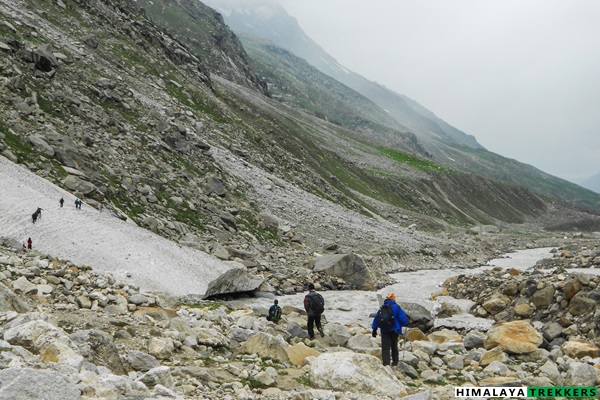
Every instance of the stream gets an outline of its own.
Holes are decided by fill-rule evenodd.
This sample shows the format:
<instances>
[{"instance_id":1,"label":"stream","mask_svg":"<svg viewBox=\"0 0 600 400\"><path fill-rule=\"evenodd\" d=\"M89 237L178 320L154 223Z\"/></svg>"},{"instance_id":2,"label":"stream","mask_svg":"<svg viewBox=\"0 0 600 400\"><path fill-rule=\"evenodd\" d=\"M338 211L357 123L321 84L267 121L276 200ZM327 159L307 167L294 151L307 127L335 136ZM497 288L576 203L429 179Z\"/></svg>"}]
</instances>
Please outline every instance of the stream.
<instances>
[{"instance_id":1,"label":"stream","mask_svg":"<svg viewBox=\"0 0 600 400\"><path fill-rule=\"evenodd\" d=\"M551 248L538 248L534 249L520 250L506 254L500 258L491 260L485 265L474 269L454 268L439 270L423 270L390 274L397 282L376 292L370 291L322 291L326 304L325 315L328 321L343 324L356 323L365 327L370 327L372 322L370 314L376 312L379 307L378 295L385 297L390 292L395 293L397 302L417 303L429 310L435 310L444 301L449 301L465 310L465 313L451 319L446 319L445 324L450 327L462 327L466 325L480 329L487 330L490 321L474 317L466 313L473 303L467 300L458 300L447 297L441 297L434 301L430 300L431 294L438 292L445 280L453 276L468 274L476 274L495 267L510 268L525 270L534 266L539 260L552 257ZM268 308L272 303L272 299L262 298L234 300L230 302L234 307L263 307ZM302 309L305 292L292 295L278 296L280 306L291 305Z\"/></svg>"}]
</instances>

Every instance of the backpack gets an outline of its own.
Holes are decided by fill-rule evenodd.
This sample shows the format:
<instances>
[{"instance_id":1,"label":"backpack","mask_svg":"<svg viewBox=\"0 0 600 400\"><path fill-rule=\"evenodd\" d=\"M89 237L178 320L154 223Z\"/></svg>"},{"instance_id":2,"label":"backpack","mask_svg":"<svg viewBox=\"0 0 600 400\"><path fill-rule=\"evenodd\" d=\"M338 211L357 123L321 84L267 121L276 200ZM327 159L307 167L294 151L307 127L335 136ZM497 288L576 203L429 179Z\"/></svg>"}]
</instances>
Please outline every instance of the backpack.
<instances>
[{"instance_id":1,"label":"backpack","mask_svg":"<svg viewBox=\"0 0 600 400\"><path fill-rule=\"evenodd\" d=\"M393 328L395 324L395 320L392 307L388 305L383 304L377 313L378 325L382 330L388 330Z\"/></svg>"},{"instance_id":2,"label":"backpack","mask_svg":"<svg viewBox=\"0 0 600 400\"><path fill-rule=\"evenodd\" d=\"M282 311L280 307L276 305L276 306L269 310L269 316L268 320L273 321L278 321L281 319L281 315Z\"/></svg>"},{"instance_id":3,"label":"backpack","mask_svg":"<svg viewBox=\"0 0 600 400\"><path fill-rule=\"evenodd\" d=\"M307 304L306 308L307 312L317 315L321 315L324 311L324 298L320 294L315 292L314 294L306 296Z\"/></svg>"}]
</instances>

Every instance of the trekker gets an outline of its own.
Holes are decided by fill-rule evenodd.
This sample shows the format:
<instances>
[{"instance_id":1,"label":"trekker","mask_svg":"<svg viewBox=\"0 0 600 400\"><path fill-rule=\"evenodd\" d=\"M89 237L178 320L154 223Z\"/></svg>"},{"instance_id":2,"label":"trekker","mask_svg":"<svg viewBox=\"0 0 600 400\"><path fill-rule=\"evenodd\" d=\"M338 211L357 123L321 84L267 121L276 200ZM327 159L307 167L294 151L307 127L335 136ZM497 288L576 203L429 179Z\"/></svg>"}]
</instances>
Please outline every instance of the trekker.
<instances>
[{"instance_id":1,"label":"trekker","mask_svg":"<svg viewBox=\"0 0 600 400\"><path fill-rule=\"evenodd\" d=\"M267 321L268 320L275 323L276 324L281 320L281 316L282 312L281 307L278 306L278 301L276 298L273 305L269 308L269 312L267 317Z\"/></svg>"},{"instance_id":2,"label":"trekker","mask_svg":"<svg viewBox=\"0 0 600 400\"><path fill-rule=\"evenodd\" d=\"M75 201L76 210L77 209L81 209L82 202L81 200L77 198Z\"/></svg>"},{"instance_id":3,"label":"trekker","mask_svg":"<svg viewBox=\"0 0 600 400\"><path fill-rule=\"evenodd\" d=\"M32 214L32 222L35 223L38 218L41 219L41 211L44 210L38 207L36 211Z\"/></svg>"},{"instance_id":4,"label":"trekker","mask_svg":"<svg viewBox=\"0 0 600 400\"><path fill-rule=\"evenodd\" d=\"M62 196L59 201L61 209L62 208L64 203L64 199Z\"/></svg>"},{"instance_id":5,"label":"trekker","mask_svg":"<svg viewBox=\"0 0 600 400\"><path fill-rule=\"evenodd\" d=\"M395 293L389 293L383 304L378 311L372 323L372 335L375 339L377 335L377 329L379 328L381 332L382 360L384 366L390 365L390 352L391 356L392 366L397 366L399 360L398 339L402 332L402 327L408 326L409 322L405 313L402 309L395 301Z\"/></svg>"},{"instance_id":6,"label":"trekker","mask_svg":"<svg viewBox=\"0 0 600 400\"><path fill-rule=\"evenodd\" d=\"M32 249L32 239L29 237L27 241L27 247L28 249Z\"/></svg>"},{"instance_id":7,"label":"trekker","mask_svg":"<svg viewBox=\"0 0 600 400\"><path fill-rule=\"evenodd\" d=\"M314 284L309 283L308 287L309 293L305 296L304 301L304 307L307 313L308 317L307 328L310 340L314 339L314 326L315 324L322 338L325 336L321 323L321 316L324 311L324 299L321 294L316 292Z\"/></svg>"}]
</instances>

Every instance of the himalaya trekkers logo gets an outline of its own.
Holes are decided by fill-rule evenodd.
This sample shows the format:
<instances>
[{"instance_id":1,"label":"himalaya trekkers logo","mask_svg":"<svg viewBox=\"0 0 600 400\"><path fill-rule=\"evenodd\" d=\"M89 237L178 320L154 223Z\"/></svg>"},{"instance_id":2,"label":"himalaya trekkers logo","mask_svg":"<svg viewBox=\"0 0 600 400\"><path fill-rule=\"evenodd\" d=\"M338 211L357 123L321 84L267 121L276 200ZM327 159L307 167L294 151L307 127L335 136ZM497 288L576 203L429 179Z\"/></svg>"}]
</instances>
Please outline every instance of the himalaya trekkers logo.
<instances>
[{"instance_id":1,"label":"himalaya trekkers logo","mask_svg":"<svg viewBox=\"0 0 600 400\"><path fill-rule=\"evenodd\" d=\"M454 390L455 397L462 397L475 398L479 397L524 398L582 398L598 398L598 387L592 386L538 387L455 387Z\"/></svg>"}]
</instances>

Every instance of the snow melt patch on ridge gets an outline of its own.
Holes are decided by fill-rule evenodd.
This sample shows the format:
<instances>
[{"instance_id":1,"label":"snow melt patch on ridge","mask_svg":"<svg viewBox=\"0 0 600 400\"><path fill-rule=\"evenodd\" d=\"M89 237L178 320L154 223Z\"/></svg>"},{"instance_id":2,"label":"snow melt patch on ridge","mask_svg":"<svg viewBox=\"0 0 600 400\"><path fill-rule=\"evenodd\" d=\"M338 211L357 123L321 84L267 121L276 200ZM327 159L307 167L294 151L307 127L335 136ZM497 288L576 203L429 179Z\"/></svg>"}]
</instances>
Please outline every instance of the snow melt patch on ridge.
<instances>
[{"instance_id":1,"label":"snow melt patch on ridge","mask_svg":"<svg viewBox=\"0 0 600 400\"><path fill-rule=\"evenodd\" d=\"M0 156L0 236L24 242L31 236L35 250L80 264L90 265L94 270L112 273L117 277L140 286L145 291L167 292L172 295L204 294L209 282L233 267L235 263L224 263L204 252L180 245L139 227L130 222L125 222L115 217L107 210L101 212L84 204L81 210L75 210L74 196L40 177ZM36 223L32 223L31 215L39 206L43 209L41 217ZM60 208L59 200L62 196L65 200L64 208Z\"/></svg>"}]
</instances>

